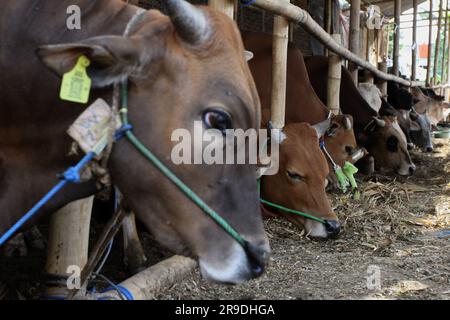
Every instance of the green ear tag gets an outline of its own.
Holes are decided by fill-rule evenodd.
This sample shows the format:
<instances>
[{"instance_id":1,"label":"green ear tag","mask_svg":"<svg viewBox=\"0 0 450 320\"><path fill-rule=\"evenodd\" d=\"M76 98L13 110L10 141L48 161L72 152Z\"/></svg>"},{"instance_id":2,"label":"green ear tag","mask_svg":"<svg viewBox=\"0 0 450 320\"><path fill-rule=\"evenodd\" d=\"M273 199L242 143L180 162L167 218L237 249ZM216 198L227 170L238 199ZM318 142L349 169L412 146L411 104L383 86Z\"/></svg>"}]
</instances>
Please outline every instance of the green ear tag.
<instances>
[{"instance_id":1,"label":"green ear tag","mask_svg":"<svg viewBox=\"0 0 450 320\"><path fill-rule=\"evenodd\" d=\"M349 187L349 183L344 173L342 168L339 166L335 169L335 173L337 177L341 190L345 193L347 190L348 185Z\"/></svg>"},{"instance_id":2,"label":"green ear tag","mask_svg":"<svg viewBox=\"0 0 450 320\"><path fill-rule=\"evenodd\" d=\"M358 169L352 164L348 162L346 162L343 168L343 171L349 182L353 190L357 188L357 184L355 178L354 179L354 174L358 172Z\"/></svg>"},{"instance_id":3,"label":"green ear tag","mask_svg":"<svg viewBox=\"0 0 450 320\"><path fill-rule=\"evenodd\" d=\"M90 60L86 56L82 55L78 59L77 63L74 68L63 76L60 93L60 98L63 100L78 103L86 104L89 100L90 91L92 82L87 73L86 69L90 64Z\"/></svg>"}]
</instances>

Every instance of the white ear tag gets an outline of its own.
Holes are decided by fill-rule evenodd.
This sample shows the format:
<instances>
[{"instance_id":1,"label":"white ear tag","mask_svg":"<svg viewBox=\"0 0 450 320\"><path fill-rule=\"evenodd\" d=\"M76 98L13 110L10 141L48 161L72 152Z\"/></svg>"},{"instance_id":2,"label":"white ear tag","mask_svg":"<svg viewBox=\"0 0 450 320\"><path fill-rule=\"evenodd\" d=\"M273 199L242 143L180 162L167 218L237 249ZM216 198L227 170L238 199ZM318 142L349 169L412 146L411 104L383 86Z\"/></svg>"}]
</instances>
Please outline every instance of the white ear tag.
<instances>
[{"instance_id":1,"label":"white ear tag","mask_svg":"<svg viewBox=\"0 0 450 320\"><path fill-rule=\"evenodd\" d=\"M79 145L82 150L86 153L95 152L98 158L107 145L108 143L108 138L112 134L110 131L110 123L112 114L110 106L102 99L97 99L94 103L87 108L70 127L67 132ZM120 120L118 120L116 129L120 128Z\"/></svg>"}]
</instances>

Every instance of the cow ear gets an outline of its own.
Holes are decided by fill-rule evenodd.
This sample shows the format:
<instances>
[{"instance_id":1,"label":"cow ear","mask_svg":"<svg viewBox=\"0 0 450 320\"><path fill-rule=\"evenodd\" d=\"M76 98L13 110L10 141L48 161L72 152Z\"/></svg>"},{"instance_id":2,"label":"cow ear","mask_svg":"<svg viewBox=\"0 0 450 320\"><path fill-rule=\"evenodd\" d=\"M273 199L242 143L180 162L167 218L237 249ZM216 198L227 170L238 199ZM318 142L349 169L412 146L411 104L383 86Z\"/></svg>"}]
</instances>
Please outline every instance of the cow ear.
<instances>
[{"instance_id":1,"label":"cow ear","mask_svg":"<svg viewBox=\"0 0 450 320\"><path fill-rule=\"evenodd\" d=\"M326 133L330 125L330 123L331 119L326 119L326 120L314 125L313 126L313 127L316 131L317 135L319 139Z\"/></svg>"},{"instance_id":2,"label":"cow ear","mask_svg":"<svg viewBox=\"0 0 450 320\"><path fill-rule=\"evenodd\" d=\"M90 65L87 70L88 74L91 78L93 87L102 87L110 85L119 80L136 72L140 65L140 56L137 43L133 39L117 36L102 36L89 39L79 43L49 45L38 48L37 54L43 63L50 69L60 76L70 71L75 65L78 59L81 55L85 55L90 61Z\"/></svg>"},{"instance_id":3,"label":"cow ear","mask_svg":"<svg viewBox=\"0 0 450 320\"><path fill-rule=\"evenodd\" d=\"M350 115L344 115L344 128L347 130L352 130L353 128L353 117Z\"/></svg>"},{"instance_id":4,"label":"cow ear","mask_svg":"<svg viewBox=\"0 0 450 320\"><path fill-rule=\"evenodd\" d=\"M414 121L411 121L410 128L411 131L420 131L421 129L420 124L419 126L418 122Z\"/></svg>"}]
</instances>

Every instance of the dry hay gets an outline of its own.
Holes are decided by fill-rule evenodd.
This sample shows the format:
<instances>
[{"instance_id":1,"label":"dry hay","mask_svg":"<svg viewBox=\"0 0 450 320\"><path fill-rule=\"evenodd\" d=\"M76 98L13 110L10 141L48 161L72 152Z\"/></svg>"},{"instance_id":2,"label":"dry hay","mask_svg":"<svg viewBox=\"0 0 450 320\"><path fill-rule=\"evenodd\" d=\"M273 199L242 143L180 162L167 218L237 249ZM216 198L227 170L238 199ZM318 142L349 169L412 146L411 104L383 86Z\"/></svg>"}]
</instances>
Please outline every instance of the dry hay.
<instances>
[{"instance_id":1,"label":"dry hay","mask_svg":"<svg viewBox=\"0 0 450 320\"><path fill-rule=\"evenodd\" d=\"M212 284L202 279L197 272L168 291L156 296L161 299L398 299L450 299L450 245L448 237L438 238L439 232L450 230L450 149L447 141L438 141L436 151L431 154L413 152L412 156L419 169L414 177L401 178L378 174L358 181L364 196L358 201L353 199L351 195L330 194L332 205L342 224L342 232L338 240L320 241L312 239L283 219L265 221L266 230L272 246L272 258L264 276L241 285L230 287ZM374 264L382 269L382 289L374 291L368 290L366 282L367 267Z\"/></svg>"}]
</instances>

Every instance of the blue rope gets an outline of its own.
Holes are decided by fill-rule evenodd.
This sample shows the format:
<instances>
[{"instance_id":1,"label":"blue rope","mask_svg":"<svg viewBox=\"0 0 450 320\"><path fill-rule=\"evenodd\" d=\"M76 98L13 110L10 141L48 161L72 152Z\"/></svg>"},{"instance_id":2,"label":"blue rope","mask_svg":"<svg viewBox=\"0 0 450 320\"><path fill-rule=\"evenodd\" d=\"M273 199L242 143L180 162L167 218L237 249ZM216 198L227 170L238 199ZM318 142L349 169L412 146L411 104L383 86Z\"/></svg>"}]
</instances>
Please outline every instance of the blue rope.
<instances>
[{"instance_id":1,"label":"blue rope","mask_svg":"<svg viewBox=\"0 0 450 320\"><path fill-rule=\"evenodd\" d=\"M128 131L132 131L133 130L133 126L131 124L127 124L125 125L124 125L116 131L115 135L114 137L116 142L123 138L126 134Z\"/></svg>"},{"instance_id":2,"label":"blue rope","mask_svg":"<svg viewBox=\"0 0 450 320\"><path fill-rule=\"evenodd\" d=\"M130 291L126 288L120 285L113 285L115 286L111 286L102 291L101 293L105 293L109 291L117 291L121 293L126 299L127 300L135 300L134 297ZM99 298L99 300L111 300L109 299L105 297L106 298Z\"/></svg>"},{"instance_id":3,"label":"blue rope","mask_svg":"<svg viewBox=\"0 0 450 320\"><path fill-rule=\"evenodd\" d=\"M6 233L1 236L0 241L0 246L6 243L8 239L12 236L30 219L49 201L61 190L63 189L68 182L73 183L81 183L80 178L79 171L95 157L95 153L90 152L76 165L70 168L59 177L63 180L53 188L31 209L12 226Z\"/></svg>"}]
</instances>

